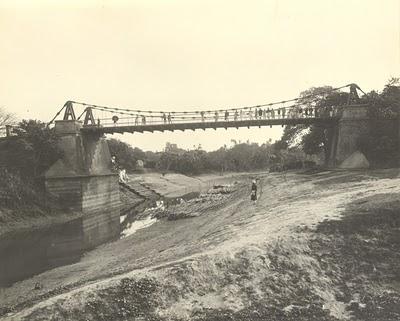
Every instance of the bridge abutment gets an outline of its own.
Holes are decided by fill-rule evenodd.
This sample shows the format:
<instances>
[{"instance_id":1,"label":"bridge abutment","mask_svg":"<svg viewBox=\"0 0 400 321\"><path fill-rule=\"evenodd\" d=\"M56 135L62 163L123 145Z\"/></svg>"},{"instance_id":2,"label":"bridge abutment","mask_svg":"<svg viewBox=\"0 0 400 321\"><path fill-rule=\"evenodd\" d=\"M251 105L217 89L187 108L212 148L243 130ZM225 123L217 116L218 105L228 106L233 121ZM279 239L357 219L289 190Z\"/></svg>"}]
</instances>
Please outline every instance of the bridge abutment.
<instances>
[{"instance_id":1,"label":"bridge abutment","mask_svg":"<svg viewBox=\"0 0 400 321\"><path fill-rule=\"evenodd\" d=\"M354 152L359 151L360 146L359 145L361 139L368 136L370 129L368 113L368 108L364 105L352 105L344 107L341 118L333 131L333 136L331 141L329 165L332 167L342 167L344 161L346 161Z\"/></svg>"},{"instance_id":2,"label":"bridge abutment","mask_svg":"<svg viewBox=\"0 0 400 321\"><path fill-rule=\"evenodd\" d=\"M81 133L82 122L74 120L64 120L55 122L55 132L60 138L59 145L64 153L63 157L54 164L45 174L47 196L56 198L60 205L73 211L82 213L82 221L83 249L89 249L112 239L118 238L120 231L120 205L118 179L118 175L111 170L110 155L107 143L104 137L96 133Z\"/></svg>"}]
</instances>

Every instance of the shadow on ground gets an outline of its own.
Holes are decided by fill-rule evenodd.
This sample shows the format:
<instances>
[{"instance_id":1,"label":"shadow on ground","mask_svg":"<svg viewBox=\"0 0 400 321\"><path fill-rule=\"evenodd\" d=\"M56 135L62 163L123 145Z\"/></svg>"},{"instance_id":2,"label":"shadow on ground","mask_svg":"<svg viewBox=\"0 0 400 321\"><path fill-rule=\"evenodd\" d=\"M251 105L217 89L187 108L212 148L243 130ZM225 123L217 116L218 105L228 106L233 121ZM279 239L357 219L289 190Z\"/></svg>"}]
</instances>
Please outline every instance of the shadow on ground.
<instances>
[{"instance_id":1,"label":"shadow on ground","mask_svg":"<svg viewBox=\"0 0 400 321\"><path fill-rule=\"evenodd\" d=\"M400 202L399 194L379 194L372 197L361 199L349 204L345 212L342 220L322 222L317 228L310 245L313 253L317 258L323 271L332 281L336 288L336 299L346 303L351 314L356 320L371 321L391 321L400 320Z\"/></svg>"}]
</instances>

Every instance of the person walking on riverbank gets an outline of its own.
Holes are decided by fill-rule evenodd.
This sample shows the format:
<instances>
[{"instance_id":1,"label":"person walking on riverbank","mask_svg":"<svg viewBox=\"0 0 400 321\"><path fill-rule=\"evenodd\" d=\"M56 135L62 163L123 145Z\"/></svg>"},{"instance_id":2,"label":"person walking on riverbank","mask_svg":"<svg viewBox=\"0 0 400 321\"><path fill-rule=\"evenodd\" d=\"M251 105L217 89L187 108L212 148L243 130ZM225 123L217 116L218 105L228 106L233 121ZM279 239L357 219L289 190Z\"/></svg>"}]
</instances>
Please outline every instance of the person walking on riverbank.
<instances>
[{"instance_id":1,"label":"person walking on riverbank","mask_svg":"<svg viewBox=\"0 0 400 321\"><path fill-rule=\"evenodd\" d=\"M252 202L253 200L254 204L257 202L257 185L256 180L254 180L252 181L251 190L251 195L250 197Z\"/></svg>"}]
</instances>

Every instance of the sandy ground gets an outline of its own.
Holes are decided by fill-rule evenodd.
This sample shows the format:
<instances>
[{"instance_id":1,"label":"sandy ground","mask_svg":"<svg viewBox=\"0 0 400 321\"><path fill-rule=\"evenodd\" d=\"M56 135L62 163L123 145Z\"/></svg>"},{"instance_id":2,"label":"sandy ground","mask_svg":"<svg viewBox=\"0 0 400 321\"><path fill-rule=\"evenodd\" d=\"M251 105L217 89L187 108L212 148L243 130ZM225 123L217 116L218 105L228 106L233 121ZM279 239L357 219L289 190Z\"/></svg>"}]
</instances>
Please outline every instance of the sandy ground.
<instances>
[{"instance_id":1,"label":"sandy ground","mask_svg":"<svg viewBox=\"0 0 400 321\"><path fill-rule=\"evenodd\" d=\"M171 221L163 219L120 240L101 246L85 255L79 263L57 268L20 282L0 291L0 305L4 320L319 320L400 320L400 275L396 268L399 263L399 207L400 179L396 170L370 172L327 172L312 174L257 174L260 180L260 193L257 205L249 201L249 178L241 177L235 191L225 197L223 201L210 204L196 217ZM40 289L34 290L36 284L41 284Z\"/></svg>"},{"instance_id":2,"label":"sandy ground","mask_svg":"<svg viewBox=\"0 0 400 321\"><path fill-rule=\"evenodd\" d=\"M134 181L139 181L145 185L155 190L159 193L166 197L178 197L191 192L203 192L210 188L216 184L229 184L244 176L248 177L249 174L241 173L226 173L222 176L217 174L205 174L193 177L189 177L181 174L173 173L167 173L164 175L155 172L153 173L149 172L144 174L130 174L129 178Z\"/></svg>"}]
</instances>

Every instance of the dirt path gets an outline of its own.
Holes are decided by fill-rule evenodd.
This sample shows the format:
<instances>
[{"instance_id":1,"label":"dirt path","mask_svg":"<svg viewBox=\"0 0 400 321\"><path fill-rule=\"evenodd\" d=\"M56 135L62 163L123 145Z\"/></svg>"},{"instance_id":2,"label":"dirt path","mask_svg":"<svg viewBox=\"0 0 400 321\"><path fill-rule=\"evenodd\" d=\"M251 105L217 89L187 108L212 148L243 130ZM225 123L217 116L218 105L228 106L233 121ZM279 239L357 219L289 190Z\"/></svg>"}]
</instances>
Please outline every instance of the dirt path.
<instances>
[{"instance_id":1,"label":"dirt path","mask_svg":"<svg viewBox=\"0 0 400 321\"><path fill-rule=\"evenodd\" d=\"M79 263L54 269L1 290L0 301L5 313L12 306L17 312L4 317L5 320L49 320L51 315L56 320L110 320L111 315L115 320L124 320L128 317L140 317L151 320L185 320L189 319L210 320L242 319L263 320L267 314L272 320L333 320L349 319L351 315L345 303L337 299L337 292L333 286L338 283L326 274L318 258L313 253L312 241L319 226L327 222L339 221L344 214L348 204L380 194L400 194L400 180L394 172L371 173L327 172L311 175L283 174L259 174L263 191L256 205L249 201L249 181L243 178L236 191L221 204L217 204L199 217L174 221L162 220L121 240L102 246L86 254ZM41 284L42 288L34 291L35 284ZM145 297L147 303L140 303Z\"/></svg>"}]
</instances>

